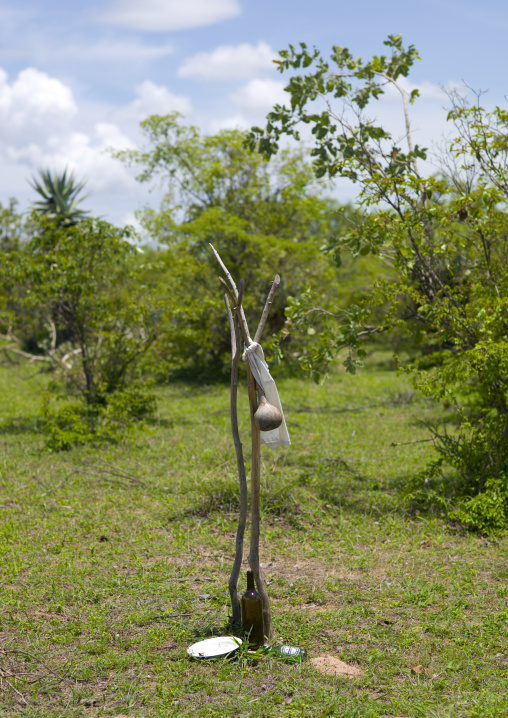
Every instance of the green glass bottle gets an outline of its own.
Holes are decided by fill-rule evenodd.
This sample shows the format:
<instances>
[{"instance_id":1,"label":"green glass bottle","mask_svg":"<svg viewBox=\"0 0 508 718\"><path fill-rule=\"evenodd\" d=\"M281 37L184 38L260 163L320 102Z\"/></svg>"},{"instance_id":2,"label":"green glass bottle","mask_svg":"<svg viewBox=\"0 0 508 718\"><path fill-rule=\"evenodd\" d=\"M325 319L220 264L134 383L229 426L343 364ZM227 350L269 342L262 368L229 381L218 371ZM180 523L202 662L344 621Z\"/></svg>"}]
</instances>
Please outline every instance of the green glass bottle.
<instances>
[{"instance_id":1,"label":"green glass bottle","mask_svg":"<svg viewBox=\"0 0 508 718\"><path fill-rule=\"evenodd\" d=\"M262 600L254 585L254 573L251 571L247 571L247 589L243 594L241 600L242 622L242 629L244 634L248 639L249 645L254 646L263 646L265 639L264 634L263 611Z\"/></svg>"}]
</instances>

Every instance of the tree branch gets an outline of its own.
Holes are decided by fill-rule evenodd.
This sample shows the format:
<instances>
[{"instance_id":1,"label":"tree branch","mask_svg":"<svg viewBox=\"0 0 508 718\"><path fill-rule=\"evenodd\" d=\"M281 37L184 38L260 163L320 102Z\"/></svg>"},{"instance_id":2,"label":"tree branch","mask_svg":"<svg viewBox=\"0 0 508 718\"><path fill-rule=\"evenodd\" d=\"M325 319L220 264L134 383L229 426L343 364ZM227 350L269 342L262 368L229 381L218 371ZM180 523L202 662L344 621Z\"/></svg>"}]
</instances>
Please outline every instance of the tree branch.
<instances>
[{"instance_id":1,"label":"tree branch","mask_svg":"<svg viewBox=\"0 0 508 718\"><path fill-rule=\"evenodd\" d=\"M249 362L245 362L247 366L248 391L251 420L251 439L252 445L251 468L251 524L250 547L248 559L263 606L264 634L269 639L272 633L272 624L271 613L267 589L260 571L259 558L260 518L260 432L254 421L254 415L258 407L257 385L251 371ZM220 280L226 290L227 295L231 300L238 319L238 323L245 343L248 347L252 342L244 312L241 303L243 295L243 280L241 283L239 292L233 279L214 247L210 244L212 250L228 280L230 285L221 277ZM278 282L274 280L266 301L262 316L255 335L260 338ZM238 554L236 553L232 577Z\"/></svg>"},{"instance_id":2,"label":"tree branch","mask_svg":"<svg viewBox=\"0 0 508 718\"><path fill-rule=\"evenodd\" d=\"M252 341L250 337L249 331L245 315L242 307L238 305L238 289L229 271L224 264L220 256L211 243L209 245L218 262L225 274L231 288L233 296L233 306L235 306L235 310L239 313L240 325L244 334L244 341L248 347ZM225 284L223 280L221 281Z\"/></svg>"},{"instance_id":3,"label":"tree branch","mask_svg":"<svg viewBox=\"0 0 508 718\"><path fill-rule=\"evenodd\" d=\"M276 290L280 283L280 277L277 273L274 279L265 304L254 338L254 342L259 342L259 340L265 327L268 316L273 300L274 295Z\"/></svg>"},{"instance_id":4,"label":"tree branch","mask_svg":"<svg viewBox=\"0 0 508 718\"><path fill-rule=\"evenodd\" d=\"M232 313L227 294L223 294L227 312L231 336L232 354L230 403L231 427L235 448L240 489L240 506L236 540L235 557L229 580L229 588L232 610L232 625L237 631L241 624L241 608L238 593L237 585L243 559L244 538L247 516L248 505L247 482L243 449L239 433L237 413L238 367L241 354L241 344L239 324L237 316ZM239 301L240 305L243 293L243 279L240 284Z\"/></svg>"}]
</instances>

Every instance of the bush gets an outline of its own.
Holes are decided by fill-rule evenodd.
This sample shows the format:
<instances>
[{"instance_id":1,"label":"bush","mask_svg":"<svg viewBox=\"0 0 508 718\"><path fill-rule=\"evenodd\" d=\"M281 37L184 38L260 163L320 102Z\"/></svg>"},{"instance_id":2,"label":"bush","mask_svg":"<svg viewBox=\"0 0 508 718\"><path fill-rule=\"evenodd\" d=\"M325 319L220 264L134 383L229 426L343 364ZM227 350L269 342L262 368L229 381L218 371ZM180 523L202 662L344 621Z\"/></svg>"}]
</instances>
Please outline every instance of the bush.
<instances>
[{"instance_id":1,"label":"bush","mask_svg":"<svg viewBox=\"0 0 508 718\"><path fill-rule=\"evenodd\" d=\"M77 445L88 443L94 440L94 434L90 429L90 421L87 415L87 408L81 403L75 401L66 403L58 408L52 406L48 395L43 401L43 419L42 428L47 437L46 447L52 451L60 451L69 449Z\"/></svg>"},{"instance_id":2,"label":"bush","mask_svg":"<svg viewBox=\"0 0 508 718\"><path fill-rule=\"evenodd\" d=\"M119 229L99 219L84 219L70 226L34 216L32 220L35 231L31 239L4 253L2 266L5 310L0 316L4 331L4 348L13 356L43 361L53 370L55 395L65 393L76 398L57 409L45 404L46 427L52 448L58 449L96 439L116 440L133 421L153 409L154 399L145 384L138 385L149 365L149 352L159 333L162 315L156 275L149 277L136 249L131 242L132 233L129 228Z\"/></svg>"},{"instance_id":3,"label":"bush","mask_svg":"<svg viewBox=\"0 0 508 718\"><path fill-rule=\"evenodd\" d=\"M129 388L106 396L104 405L92 407L82 402L68 402L55 406L49 395L45 396L43 403L43 431L47 437L46 448L52 451L60 451L84 444L109 442L116 443L125 438L128 433L146 417L152 415L156 405L154 396L147 385Z\"/></svg>"}]
</instances>

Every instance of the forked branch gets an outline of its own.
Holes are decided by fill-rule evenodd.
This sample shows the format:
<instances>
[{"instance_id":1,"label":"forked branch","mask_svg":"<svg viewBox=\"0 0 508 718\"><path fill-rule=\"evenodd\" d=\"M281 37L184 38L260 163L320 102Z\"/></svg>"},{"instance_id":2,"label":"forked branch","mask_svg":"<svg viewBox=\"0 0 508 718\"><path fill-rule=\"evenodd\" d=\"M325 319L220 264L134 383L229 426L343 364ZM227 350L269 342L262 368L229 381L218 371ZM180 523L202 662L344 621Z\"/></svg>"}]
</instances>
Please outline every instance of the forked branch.
<instances>
[{"instance_id":1,"label":"forked branch","mask_svg":"<svg viewBox=\"0 0 508 718\"><path fill-rule=\"evenodd\" d=\"M237 590L237 583L243 555L243 539L245 527L247 507L247 493L244 458L238 430L237 415L237 397L238 363L240 352L238 335L240 330L246 347L250 345L252 341L242 304L243 292L243 279L239 290L217 251L210 245L213 252L226 277L220 279L226 291L224 296L231 334L232 350L231 395L231 424L236 453L240 485L240 514L237 532L235 558L229 584L233 616L233 623L235 623L240 609ZM248 390L251 421L252 455L251 464L251 526L249 562L263 605L264 633L268 639L272 633L272 623L268 594L260 571L259 552L260 524L260 432L254 421L254 415L258 407L258 395L257 386L247 361ZM275 291L281 279L277 274L268 295L256 332L254 341L259 342L266 323Z\"/></svg>"}]
</instances>

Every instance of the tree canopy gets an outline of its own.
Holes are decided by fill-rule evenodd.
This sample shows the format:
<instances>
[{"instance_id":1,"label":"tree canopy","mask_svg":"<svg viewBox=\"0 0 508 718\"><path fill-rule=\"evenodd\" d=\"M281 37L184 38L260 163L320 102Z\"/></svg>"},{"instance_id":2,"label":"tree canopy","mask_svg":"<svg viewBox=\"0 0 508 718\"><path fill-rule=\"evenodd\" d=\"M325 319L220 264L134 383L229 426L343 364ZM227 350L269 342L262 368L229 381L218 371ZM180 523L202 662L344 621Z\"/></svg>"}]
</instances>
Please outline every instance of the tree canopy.
<instances>
[{"instance_id":1,"label":"tree canopy","mask_svg":"<svg viewBox=\"0 0 508 718\"><path fill-rule=\"evenodd\" d=\"M229 352L222 300L216 289L216 271L208 243L215 245L233 274L244 278L249 288L246 310L249 317L264 301L267 283L276 270L282 278L266 333L273 336L284 324L284 312L289 297L310 284L319 294L326 288L333 294L332 282L335 272L319 249L328 236L335 204L326 198L314 178L307 154L301 149L283 151L275 162L269 164L257 153L250 151L246 145L246 134L236 130L222 131L215 135L202 134L196 127L185 125L178 113L165 116L151 116L141 124L149 146L143 150L130 150L117 153L118 158L141 169L139 179L143 182L160 182L165 194L160 208L144 210L140 216L143 225L158 242L167 249L163 257L168 272L167 286L172 295L171 307L175 305L175 292L182 291L176 311L168 322L167 344L178 345L181 363L204 372L226 369L229 363Z\"/></svg>"},{"instance_id":2,"label":"tree canopy","mask_svg":"<svg viewBox=\"0 0 508 718\"><path fill-rule=\"evenodd\" d=\"M53 397L59 398L68 393L74 400L58 409L53 409L49 400L44 405L51 448L65 448L74 443L97 438L114 438L130 420L153 408L153 398L146 390L142 368L150 348L158 335L161 314L155 287L148 282L143 264L138 261L136 249L128 240L131 232L94 218L83 219L73 226L36 216L32 218L32 236L2 250L2 310L0 320L2 347L10 358L22 357L51 368L54 372Z\"/></svg>"},{"instance_id":3,"label":"tree canopy","mask_svg":"<svg viewBox=\"0 0 508 718\"><path fill-rule=\"evenodd\" d=\"M351 350L344 363L354 373L366 338L404 326L421 348L420 355L400 367L412 373L417 387L428 396L452 403L460 429L450 434L431 426L440 459L422 475L439 478L445 466L454 466L461 479L457 515L475 525L503 525L508 519L508 289L507 140L508 113L499 107L489 111L455 93L448 116L457 136L442 153L442 171L433 176L421 173L419 163L428 153L412 141L409 109L418 96L417 88L408 94L400 80L408 75L419 54L412 45L405 49L401 35L391 35L385 43L390 52L367 61L354 57L347 48L335 46L329 59L302 43L298 49L292 46L280 53L279 71L293 71L287 87L289 104L277 106L268 114L266 128L252 128L249 145L267 157L277 156L282 136L300 139L299 126L308 124L312 129L314 168L317 176L345 176L360 186L355 218L348 231L331 237L327 249L339 258L345 251L357 256L374 256L394 270L394 279L376 279L366 300L345 310L325 313L309 292L295 299L288 313L289 331L307 327L312 317L320 317L325 326L302 363L318 377L341 348ZM372 107L390 85L400 94L405 133L403 144L395 139L391 131L371 118ZM435 489L426 484L418 489L418 495L427 499ZM372 322L374 307L382 307L382 317Z\"/></svg>"}]
</instances>

